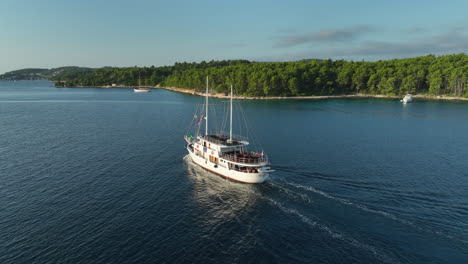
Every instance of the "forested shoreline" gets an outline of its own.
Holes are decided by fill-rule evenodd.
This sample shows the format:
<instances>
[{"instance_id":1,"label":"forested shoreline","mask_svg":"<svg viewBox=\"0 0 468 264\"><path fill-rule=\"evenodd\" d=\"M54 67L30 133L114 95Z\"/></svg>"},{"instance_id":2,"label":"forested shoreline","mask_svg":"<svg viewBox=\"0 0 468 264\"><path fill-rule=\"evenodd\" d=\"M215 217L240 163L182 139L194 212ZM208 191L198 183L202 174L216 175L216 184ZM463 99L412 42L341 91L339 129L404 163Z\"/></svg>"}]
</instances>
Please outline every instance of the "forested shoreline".
<instances>
[{"instance_id":1,"label":"forested shoreline","mask_svg":"<svg viewBox=\"0 0 468 264\"><path fill-rule=\"evenodd\" d=\"M94 70L93 69L84 67L72 66L63 66L65 67L51 68L52 69L44 68L28 68L7 72L3 74L0 74L0 80L14 81L19 80L41 80L54 79L57 75L64 79L70 79L77 78L86 74Z\"/></svg>"},{"instance_id":2,"label":"forested shoreline","mask_svg":"<svg viewBox=\"0 0 468 264\"><path fill-rule=\"evenodd\" d=\"M468 79L468 55L462 54L438 56L430 55L420 57L375 61L376 62L333 60L306 60L290 62L252 62L245 60L216 61L196 63L177 63L172 66L156 67L101 68L74 78L63 78L59 75L54 77L57 86L104 86L114 84L129 86L134 86L138 84L138 76L141 75L141 84L149 86L176 87L196 91L201 91L205 89L207 75L210 76L210 88L217 93L227 93L231 83L235 86L235 95L254 97L269 97L276 96L287 97L296 96L364 94L397 96L408 93L417 94L423 94L435 96L441 95L461 97L468 97L468 89L466 84Z\"/></svg>"}]
</instances>

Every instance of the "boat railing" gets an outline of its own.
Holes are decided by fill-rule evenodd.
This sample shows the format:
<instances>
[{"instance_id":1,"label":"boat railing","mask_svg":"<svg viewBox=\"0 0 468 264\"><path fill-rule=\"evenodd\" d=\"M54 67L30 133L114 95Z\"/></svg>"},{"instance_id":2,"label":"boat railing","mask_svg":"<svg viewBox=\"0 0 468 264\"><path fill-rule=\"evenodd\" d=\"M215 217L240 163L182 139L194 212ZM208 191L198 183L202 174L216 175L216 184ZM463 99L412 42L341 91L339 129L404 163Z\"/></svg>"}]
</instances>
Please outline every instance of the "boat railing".
<instances>
[{"instance_id":1,"label":"boat railing","mask_svg":"<svg viewBox=\"0 0 468 264\"><path fill-rule=\"evenodd\" d=\"M210 137L202 136L201 138L209 142L214 143L219 145L223 145L227 142L226 141L220 140Z\"/></svg>"},{"instance_id":2,"label":"boat railing","mask_svg":"<svg viewBox=\"0 0 468 264\"><path fill-rule=\"evenodd\" d=\"M218 139L209 135L207 136L203 136L199 137L209 142L214 143L220 145L228 145L228 138ZM247 138L239 136L234 136L233 138L233 142L238 142L244 141L247 142ZM213 136L217 136L219 135L215 135ZM223 135L219 136L222 137L222 136ZM238 144L240 143L236 143Z\"/></svg>"},{"instance_id":3,"label":"boat railing","mask_svg":"<svg viewBox=\"0 0 468 264\"><path fill-rule=\"evenodd\" d=\"M257 168L248 168L250 167L237 168L234 167L230 169L233 170L244 173L257 173L259 172Z\"/></svg>"},{"instance_id":4,"label":"boat railing","mask_svg":"<svg viewBox=\"0 0 468 264\"><path fill-rule=\"evenodd\" d=\"M222 154L221 157L227 160L228 160L239 163L250 164L259 164L263 163L267 161L266 157L262 156L258 157L254 157L247 155L226 154L225 154Z\"/></svg>"}]
</instances>

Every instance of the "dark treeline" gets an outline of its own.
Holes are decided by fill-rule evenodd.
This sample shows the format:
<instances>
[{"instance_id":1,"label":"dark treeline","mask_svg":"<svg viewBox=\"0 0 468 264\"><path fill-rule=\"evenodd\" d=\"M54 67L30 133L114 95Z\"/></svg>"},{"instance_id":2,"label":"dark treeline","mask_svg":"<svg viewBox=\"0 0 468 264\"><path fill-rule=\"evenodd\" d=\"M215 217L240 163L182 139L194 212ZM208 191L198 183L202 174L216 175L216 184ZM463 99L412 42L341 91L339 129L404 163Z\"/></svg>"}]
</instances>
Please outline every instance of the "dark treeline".
<instances>
[{"instance_id":1,"label":"dark treeline","mask_svg":"<svg viewBox=\"0 0 468 264\"><path fill-rule=\"evenodd\" d=\"M210 68L228 67L234 65L251 63L246 60L226 60L224 61L216 61L196 63L189 63L185 62L181 63L175 63L174 66L167 66L157 67L153 66L149 67L127 67L123 68L111 67L107 67L96 69L91 72L70 78L64 75L58 75L50 80L57 81L56 86L106 86L114 83L119 85L134 86L138 85L139 77L141 77L141 85L154 86L158 84L162 84L167 77L177 72L184 72L190 70L203 70Z\"/></svg>"},{"instance_id":2,"label":"dark treeline","mask_svg":"<svg viewBox=\"0 0 468 264\"><path fill-rule=\"evenodd\" d=\"M201 91L205 88L205 77L210 75L210 87L217 92L227 93L229 85L234 84L236 95L257 96L296 96L315 95L364 94L400 95L408 93L437 95L468 96L468 89L466 85L468 78L468 55L462 54L435 57L431 55L420 57L370 62L358 62L339 60L307 60L292 62L251 62L243 60L227 61L216 61L196 63L177 63L173 66L157 67L109 68L99 69L80 77L67 80L67 85L100 86L115 83L127 85L137 85L139 72L142 77L142 84L168 86Z\"/></svg>"}]
</instances>

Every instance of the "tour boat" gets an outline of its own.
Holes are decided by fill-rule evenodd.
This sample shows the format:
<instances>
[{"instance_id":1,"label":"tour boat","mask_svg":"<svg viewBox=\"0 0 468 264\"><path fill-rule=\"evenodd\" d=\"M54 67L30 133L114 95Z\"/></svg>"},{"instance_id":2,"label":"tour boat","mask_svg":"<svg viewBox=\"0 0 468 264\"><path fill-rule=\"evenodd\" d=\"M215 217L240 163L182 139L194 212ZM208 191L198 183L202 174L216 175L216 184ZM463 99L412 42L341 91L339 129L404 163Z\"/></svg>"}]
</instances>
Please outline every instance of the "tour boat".
<instances>
[{"instance_id":1,"label":"tour boat","mask_svg":"<svg viewBox=\"0 0 468 264\"><path fill-rule=\"evenodd\" d=\"M138 87L134 88L134 90L133 88L134 92L139 93L144 92L148 92L151 90L148 88L142 88L140 82L140 72L139 75L139 80Z\"/></svg>"},{"instance_id":2,"label":"tour boat","mask_svg":"<svg viewBox=\"0 0 468 264\"><path fill-rule=\"evenodd\" d=\"M400 101L404 103L404 104L409 103L413 101L412 95L410 94L408 94Z\"/></svg>"},{"instance_id":3,"label":"tour boat","mask_svg":"<svg viewBox=\"0 0 468 264\"><path fill-rule=\"evenodd\" d=\"M206 82L207 82L205 102L205 111L199 116L195 115L194 120L198 120L195 125L196 127L196 136L185 135L184 137L187 142L186 148L193 162L206 170L232 180L245 183L262 183L269 177L269 173L274 172L269 165L269 160L264 152L247 151L249 143L246 139L232 136L233 126L232 122L233 118L233 108L232 104L233 100L233 89L231 84L230 109L230 119L229 136L222 133L213 133L209 134L208 125L208 76ZM204 120L205 124L205 134L201 135L199 132L201 124Z\"/></svg>"}]
</instances>

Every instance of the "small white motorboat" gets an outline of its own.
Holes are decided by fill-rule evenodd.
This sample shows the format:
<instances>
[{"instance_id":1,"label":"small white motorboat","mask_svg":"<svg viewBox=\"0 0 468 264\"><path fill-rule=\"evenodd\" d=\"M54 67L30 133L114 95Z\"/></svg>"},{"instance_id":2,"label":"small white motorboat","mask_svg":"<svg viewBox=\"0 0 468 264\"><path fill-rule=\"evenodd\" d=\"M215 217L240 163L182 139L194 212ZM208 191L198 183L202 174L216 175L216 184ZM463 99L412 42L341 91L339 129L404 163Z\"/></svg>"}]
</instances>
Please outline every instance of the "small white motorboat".
<instances>
[{"instance_id":1,"label":"small white motorboat","mask_svg":"<svg viewBox=\"0 0 468 264\"><path fill-rule=\"evenodd\" d=\"M148 92L151 91L147 88L134 88L134 92Z\"/></svg>"},{"instance_id":2,"label":"small white motorboat","mask_svg":"<svg viewBox=\"0 0 468 264\"><path fill-rule=\"evenodd\" d=\"M408 95L403 96L405 97L400 101L405 104L408 103L412 102L413 100L413 98L411 94L406 94Z\"/></svg>"}]
</instances>

